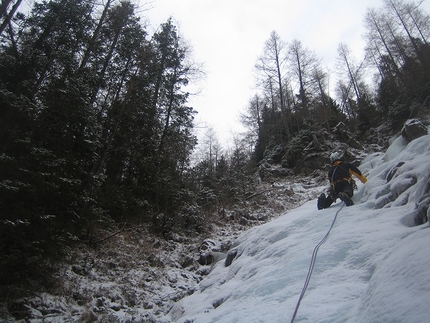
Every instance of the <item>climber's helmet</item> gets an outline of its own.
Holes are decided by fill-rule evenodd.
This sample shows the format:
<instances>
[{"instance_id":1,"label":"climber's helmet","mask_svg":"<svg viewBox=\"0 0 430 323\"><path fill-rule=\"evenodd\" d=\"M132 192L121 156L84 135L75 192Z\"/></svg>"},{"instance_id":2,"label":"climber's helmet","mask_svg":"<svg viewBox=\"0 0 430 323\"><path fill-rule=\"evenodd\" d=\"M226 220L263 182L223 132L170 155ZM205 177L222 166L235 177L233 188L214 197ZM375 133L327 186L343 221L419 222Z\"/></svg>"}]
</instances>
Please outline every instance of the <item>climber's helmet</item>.
<instances>
[{"instance_id":1,"label":"climber's helmet","mask_svg":"<svg viewBox=\"0 0 430 323\"><path fill-rule=\"evenodd\" d=\"M333 152L330 156L330 161L332 164L336 161L342 160L342 158L340 154L341 153L335 152Z\"/></svg>"}]
</instances>

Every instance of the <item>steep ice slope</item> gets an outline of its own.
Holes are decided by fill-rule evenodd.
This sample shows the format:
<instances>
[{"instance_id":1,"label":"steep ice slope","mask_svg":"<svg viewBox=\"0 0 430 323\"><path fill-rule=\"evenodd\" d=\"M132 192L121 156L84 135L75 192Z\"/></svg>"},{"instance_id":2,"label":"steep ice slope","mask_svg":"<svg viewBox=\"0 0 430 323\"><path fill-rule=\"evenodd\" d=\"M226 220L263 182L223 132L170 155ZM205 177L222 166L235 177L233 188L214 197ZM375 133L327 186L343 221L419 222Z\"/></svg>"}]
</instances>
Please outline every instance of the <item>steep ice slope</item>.
<instances>
[{"instance_id":1,"label":"steep ice slope","mask_svg":"<svg viewBox=\"0 0 430 323\"><path fill-rule=\"evenodd\" d=\"M430 136L426 135L408 144L400 139L396 140L384 156L377 154L368 157L360 167L370 179L365 185L360 185L353 199L357 205L342 208L327 241L320 248L310 283L300 306L295 322L347 322L351 323L386 322L425 322L430 316L428 301L430 297L430 284L428 279L430 268L430 233L428 224L430 193ZM320 211L316 210L316 202L312 201L264 225L251 229L240 236L235 244L238 255L230 267L225 267L223 262L217 263L210 274L200 283L199 290L176 304L164 321L189 322L290 322L306 277L313 249L327 232L341 203L334 204L331 208Z\"/></svg>"}]
</instances>

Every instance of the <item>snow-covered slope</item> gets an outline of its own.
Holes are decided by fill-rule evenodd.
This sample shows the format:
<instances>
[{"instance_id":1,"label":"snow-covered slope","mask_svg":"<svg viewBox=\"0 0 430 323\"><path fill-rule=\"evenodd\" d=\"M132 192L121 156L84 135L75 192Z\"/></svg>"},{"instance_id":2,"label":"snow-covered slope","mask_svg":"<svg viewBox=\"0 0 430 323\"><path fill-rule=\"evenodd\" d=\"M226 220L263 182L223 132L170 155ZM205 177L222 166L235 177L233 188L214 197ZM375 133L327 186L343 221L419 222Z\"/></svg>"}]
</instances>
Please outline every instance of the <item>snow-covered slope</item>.
<instances>
[{"instance_id":1,"label":"snow-covered slope","mask_svg":"<svg viewBox=\"0 0 430 323\"><path fill-rule=\"evenodd\" d=\"M408 144L400 138L393 143L385 155L377 154L367 157L360 167L368 177L369 181L359 187L354 197L355 206L342 208L327 240L319 250L311 279L294 322L343 322L356 323L399 322L418 323L427 322L430 317L430 280L430 232L428 223L430 194L430 136L426 135ZM234 245L238 255L228 268L221 262L217 263L210 274L200 283L198 291L178 302L165 318L165 322L272 322L290 322L305 281L314 247L320 242L330 227L341 203L334 204L328 209L317 211L315 201L311 201L298 208L283 215L269 223L254 228L242 234Z\"/></svg>"}]
</instances>

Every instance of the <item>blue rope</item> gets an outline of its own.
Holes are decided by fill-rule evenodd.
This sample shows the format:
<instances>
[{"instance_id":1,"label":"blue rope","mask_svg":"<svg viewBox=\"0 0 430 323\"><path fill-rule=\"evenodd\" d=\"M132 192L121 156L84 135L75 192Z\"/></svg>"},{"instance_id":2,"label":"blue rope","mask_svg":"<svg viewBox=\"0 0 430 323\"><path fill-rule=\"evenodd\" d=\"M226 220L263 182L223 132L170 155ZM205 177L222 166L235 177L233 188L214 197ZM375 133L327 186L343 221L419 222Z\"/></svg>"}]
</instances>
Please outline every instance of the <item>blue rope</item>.
<instances>
[{"instance_id":1,"label":"blue rope","mask_svg":"<svg viewBox=\"0 0 430 323\"><path fill-rule=\"evenodd\" d=\"M313 251L311 260L304 286L301 293L298 301L292 318L290 323L293 323L297 314L302 298L303 298L309 283L314 267L318 250L321 245L325 242L328 237L329 234L334 225L336 220L339 213L345 205L344 201L341 206L337 212L336 213L332 223L328 231L324 237L316 246Z\"/></svg>"}]
</instances>

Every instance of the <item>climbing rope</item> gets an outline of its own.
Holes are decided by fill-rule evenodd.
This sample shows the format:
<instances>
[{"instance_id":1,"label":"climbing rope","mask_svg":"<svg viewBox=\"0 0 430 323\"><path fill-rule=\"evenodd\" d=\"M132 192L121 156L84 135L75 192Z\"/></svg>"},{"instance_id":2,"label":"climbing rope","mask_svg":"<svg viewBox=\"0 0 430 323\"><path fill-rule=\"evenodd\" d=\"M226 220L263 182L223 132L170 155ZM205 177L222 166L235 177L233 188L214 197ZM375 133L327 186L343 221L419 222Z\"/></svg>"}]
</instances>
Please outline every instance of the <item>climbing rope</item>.
<instances>
[{"instance_id":1,"label":"climbing rope","mask_svg":"<svg viewBox=\"0 0 430 323\"><path fill-rule=\"evenodd\" d=\"M345 205L344 201L341 206L338 210L335 215L332 223L328 231L324 237L316 246L313 251L311 260L304 286L301 293L298 301L292 318L290 323L293 323L297 314L302 298L303 298L309 283L314 267L318 250L321 245L325 242L330 232L334 225L336 220L339 213Z\"/></svg>"}]
</instances>

